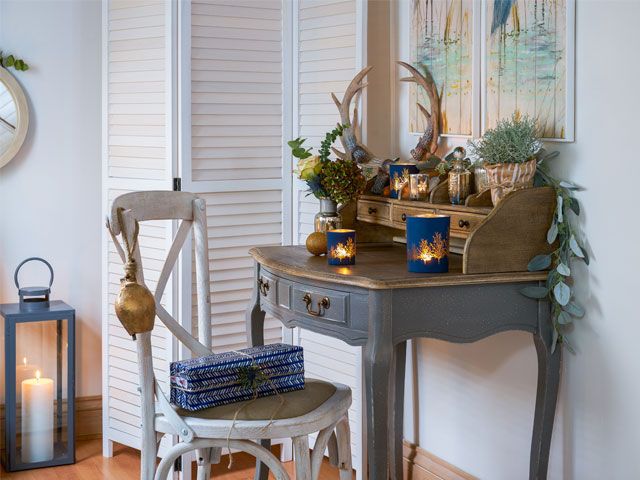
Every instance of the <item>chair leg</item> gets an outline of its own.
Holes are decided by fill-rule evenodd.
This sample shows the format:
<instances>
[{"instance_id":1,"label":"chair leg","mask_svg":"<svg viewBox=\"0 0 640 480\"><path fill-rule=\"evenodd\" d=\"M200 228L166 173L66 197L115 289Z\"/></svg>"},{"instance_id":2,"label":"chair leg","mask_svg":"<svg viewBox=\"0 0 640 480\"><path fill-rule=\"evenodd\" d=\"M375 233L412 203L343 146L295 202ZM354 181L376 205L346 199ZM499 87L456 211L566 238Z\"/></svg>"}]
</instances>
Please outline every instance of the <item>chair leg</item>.
<instances>
[{"instance_id":1,"label":"chair leg","mask_svg":"<svg viewBox=\"0 0 640 480\"><path fill-rule=\"evenodd\" d=\"M293 437L293 445L295 466L296 480L311 480L311 467L309 445L308 435Z\"/></svg>"},{"instance_id":2,"label":"chair leg","mask_svg":"<svg viewBox=\"0 0 640 480\"><path fill-rule=\"evenodd\" d=\"M353 473L352 470L351 438L348 414L344 414L346 415L340 420L336 426L336 433L338 449L339 464L338 464L340 476L340 480L352 480Z\"/></svg>"},{"instance_id":3,"label":"chair leg","mask_svg":"<svg viewBox=\"0 0 640 480\"><path fill-rule=\"evenodd\" d=\"M197 464L197 480L209 480L211 473L211 465L215 463L219 463L220 459L221 449L217 447L212 447L214 448L200 449L196 450Z\"/></svg>"}]
</instances>

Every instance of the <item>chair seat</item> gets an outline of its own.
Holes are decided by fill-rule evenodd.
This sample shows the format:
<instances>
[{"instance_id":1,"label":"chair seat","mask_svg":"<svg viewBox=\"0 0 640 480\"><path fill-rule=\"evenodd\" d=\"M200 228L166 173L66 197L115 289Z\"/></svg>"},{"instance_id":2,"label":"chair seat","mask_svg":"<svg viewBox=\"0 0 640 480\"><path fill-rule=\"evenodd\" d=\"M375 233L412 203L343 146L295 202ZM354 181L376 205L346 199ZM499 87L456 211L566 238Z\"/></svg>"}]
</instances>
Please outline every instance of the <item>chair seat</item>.
<instances>
[{"instance_id":1,"label":"chair seat","mask_svg":"<svg viewBox=\"0 0 640 480\"><path fill-rule=\"evenodd\" d=\"M217 420L232 420L237 413L236 420L274 420L298 417L306 414L316 409L326 401L336 392L335 384L314 379L305 379L305 389L284 393L279 396L275 395L205 409L197 411L190 411L179 408L176 409L177 413L185 419L190 418Z\"/></svg>"},{"instance_id":2,"label":"chair seat","mask_svg":"<svg viewBox=\"0 0 640 480\"><path fill-rule=\"evenodd\" d=\"M188 411L174 406L175 411L196 434L196 436L210 438L219 437L226 438L234 418L236 418L231 438L240 438L244 435L243 430L259 428L264 431L260 438L279 438L284 430L294 425L303 430L314 432L342 417L351 404L351 390L346 386L315 379L305 379L305 389L266 397L214 407L197 411ZM159 414L156 418L156 429L161 432L172 433L173 429L168 419Z\"/></svg>"}]
</instances>

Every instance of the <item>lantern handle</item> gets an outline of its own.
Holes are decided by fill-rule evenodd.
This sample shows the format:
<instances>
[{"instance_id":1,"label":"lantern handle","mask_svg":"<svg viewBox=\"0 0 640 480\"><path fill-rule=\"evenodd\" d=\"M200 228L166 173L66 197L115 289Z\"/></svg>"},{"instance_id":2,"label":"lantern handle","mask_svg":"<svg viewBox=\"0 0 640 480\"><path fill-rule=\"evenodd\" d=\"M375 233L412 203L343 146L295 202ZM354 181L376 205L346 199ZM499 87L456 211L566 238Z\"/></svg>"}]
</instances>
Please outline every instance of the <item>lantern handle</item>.
<instances>
[{"instance_id":1,"label":"lantern handle","mask_svg":"<svg viewBox=\"0 0 640 480\"><path fill-rule=\"evenodd\" d=\"M19 291L20 289L18 278L19 271L25 263L32 261L39 261L45 264L48 268L50 272L49 289L52 286L54 278L54 272L52 267L49 262L48 262L42 258L38 257L31 257L22 261L18 266L15 271L14 276L14 282Z\"/></svg>"}]
</instances>

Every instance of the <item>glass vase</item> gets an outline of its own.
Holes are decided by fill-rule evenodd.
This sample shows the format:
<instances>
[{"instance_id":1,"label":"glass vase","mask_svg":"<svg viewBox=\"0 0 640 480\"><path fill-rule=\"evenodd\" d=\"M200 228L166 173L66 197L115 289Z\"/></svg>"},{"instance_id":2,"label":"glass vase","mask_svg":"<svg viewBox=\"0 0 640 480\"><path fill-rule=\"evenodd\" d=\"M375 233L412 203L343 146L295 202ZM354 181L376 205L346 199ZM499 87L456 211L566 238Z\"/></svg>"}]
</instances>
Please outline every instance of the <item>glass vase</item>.
<instances>
[{"instance_id":1,"label":"glass vase","mask_svg":"<svg viewBox=\"0 0 640 480\"><path fill-rule=\"evenodd\" d=\"M320 201L320 211L314 216L314 231L324 233L330 230L338 229L342 228L342 219L337 208L337 202L330 199L322 198Z\"/></svg>"},{"instance_id":2,"label":"glass vase","mask_svg":"<svg viewBox=\"0 0 640 480\"><path fill-rule=\"evenodd\" d=\"M455 205L463 204L470 193L470 182L471 172L465 168L463 160L454 160L452 168L449 173L449 183L448 188L449 192L450 202Z\"/></svg>"}]
</instances>

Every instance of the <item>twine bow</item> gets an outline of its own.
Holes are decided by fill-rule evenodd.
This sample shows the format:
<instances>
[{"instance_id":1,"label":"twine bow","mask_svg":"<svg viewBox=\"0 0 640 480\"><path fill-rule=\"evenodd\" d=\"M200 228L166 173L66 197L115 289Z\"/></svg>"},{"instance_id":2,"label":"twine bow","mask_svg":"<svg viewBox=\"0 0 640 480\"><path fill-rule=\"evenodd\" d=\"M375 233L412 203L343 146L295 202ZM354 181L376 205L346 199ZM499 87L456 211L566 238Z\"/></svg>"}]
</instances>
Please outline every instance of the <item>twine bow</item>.
<instances>
[{"instance_id":1,"label":"twine bow","mask_svg":"<svg viewBox=\"0 0 640 480\"><path fill-rule=\"evenodd\" d=\"M273 422L276 416L286 401L270 377L263 371L261 366L257 364L253 356L244 352L237 350L232 350L233 353L250 357L252 364L239 372L239 378L242 386L253 389L253 395L252 399L240 406L234 413L233 419L227 435L227 448L229 460L227 468L231 469L233 465L233 456L230 447L230 438L238 417L244 408L249 406L255 402L258 398L258 388L265 383L269 384L278 398L279 404L270 416L269 421L265 428L269 427Z\"/></svg>"}]
</instances>

